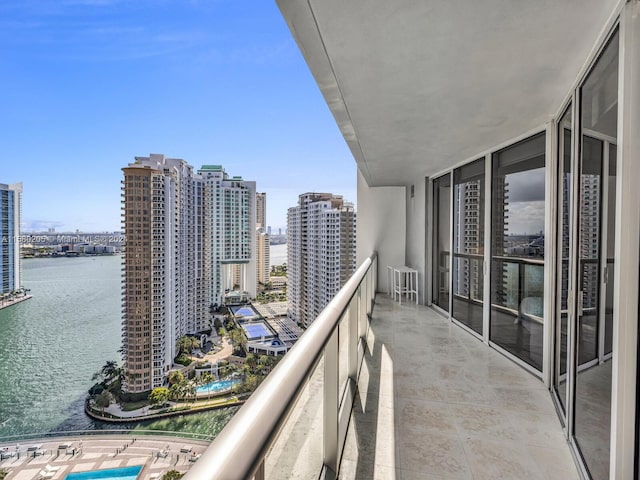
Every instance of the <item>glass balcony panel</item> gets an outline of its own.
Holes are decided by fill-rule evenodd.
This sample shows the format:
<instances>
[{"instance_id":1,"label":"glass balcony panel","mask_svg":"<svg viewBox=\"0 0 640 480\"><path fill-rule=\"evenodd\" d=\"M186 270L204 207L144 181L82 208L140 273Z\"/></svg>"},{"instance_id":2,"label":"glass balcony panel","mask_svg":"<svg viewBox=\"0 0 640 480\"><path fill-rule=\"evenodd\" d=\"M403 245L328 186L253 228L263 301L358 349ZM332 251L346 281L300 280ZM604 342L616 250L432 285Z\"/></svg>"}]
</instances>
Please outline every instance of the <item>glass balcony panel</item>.
<instances>
[{"instance_id":1,"label":"glass balcony panel","mask_svg":"<svg viewBox=\"0 0 640 480\"><path fill-rule=\"evenodd\" d=\"M265 458L265 478L269 480L282 480L287 479L316 480L323 467L323 433L323 409L324 357L322 357L304 388L272 447Z\"/></svg>"},{"instance_id":2,"label":"glass balcony panel","mask_svg":"<svg viewBox=\"0 0 640 480\"><path fill-rule=\"evenodd\" d=\"M481 334L483 330L484 245L485 171L485 159L481 159L454 170L454 194L453 271L453 318Z\"/></svg>"},{"instance_id":3,"label":"glass balcony panel","mask_svg":"<svg viewBox=\"0 0 640 480\"><path fill-rule=\"evenodd\" d=\"M350 319L349 308L347 310L340 320L338 334L338 359L339 399L342 399L348 381L349 363L349 325Z\"/></svg>"}]
</instances>

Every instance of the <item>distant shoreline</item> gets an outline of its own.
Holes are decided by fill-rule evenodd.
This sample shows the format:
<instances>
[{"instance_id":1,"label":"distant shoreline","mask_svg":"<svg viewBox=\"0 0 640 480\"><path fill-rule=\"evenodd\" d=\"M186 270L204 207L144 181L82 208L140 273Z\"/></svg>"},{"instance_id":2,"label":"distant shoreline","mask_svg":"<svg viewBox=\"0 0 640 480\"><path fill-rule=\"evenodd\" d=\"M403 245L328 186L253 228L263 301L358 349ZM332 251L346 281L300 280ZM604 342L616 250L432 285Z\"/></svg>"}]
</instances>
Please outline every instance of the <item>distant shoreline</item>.
<instances>
[{"instance_id":1,"label":"distant shoreline","mask_svg":"<svg viewBox=\"0 0 640 480\"><path fill-rule=\"evenodd\" d=\"M107 253L89 254L81 253L68 255L66 254L52 254L40 255L26 256L21 258L21 260L25 260L47 258L69 258L88 257L92 257L117 256L121 254L121 252L115 252L113 253Z\"/></svg>"}]
</instances>

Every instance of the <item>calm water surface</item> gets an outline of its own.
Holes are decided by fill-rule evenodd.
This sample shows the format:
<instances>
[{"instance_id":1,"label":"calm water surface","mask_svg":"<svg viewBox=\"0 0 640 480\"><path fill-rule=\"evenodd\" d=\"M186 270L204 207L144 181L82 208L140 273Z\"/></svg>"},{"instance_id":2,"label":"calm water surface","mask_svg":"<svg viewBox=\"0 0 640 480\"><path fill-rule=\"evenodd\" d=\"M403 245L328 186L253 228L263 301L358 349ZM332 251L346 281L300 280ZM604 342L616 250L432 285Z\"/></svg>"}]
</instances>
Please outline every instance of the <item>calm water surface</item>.
<instances>
[{"instance_id":1,"label":"calm water surface","mask_svg":"<svg viewBox=\"0 0 640 480\"><path fill-rule=\"evenodd\" d=\"M270 266L280 265L287 262L287 244L280 244L278 245L271 245L269 255L270 253Z\"/></svg>"},{"instance_id":2,"label":"calm water surface","mask_svg":"<svg viewBox=\"0 0 640 480\"><path fill-rule=\"evenodd\" d=\"M95 257L27 259L23 261L23 285L31 291L33 298L0 311L0 436L66 430L87 430L119 427L92 420L83 413L83 402L88 389L93 383L90 378L108 360L120 361L121 333L121 256L100 256ZM144 428L194 432L216 435L224 426L238 408L230 408L161 421L144 423Z\"/></svg>"}]
</instances>

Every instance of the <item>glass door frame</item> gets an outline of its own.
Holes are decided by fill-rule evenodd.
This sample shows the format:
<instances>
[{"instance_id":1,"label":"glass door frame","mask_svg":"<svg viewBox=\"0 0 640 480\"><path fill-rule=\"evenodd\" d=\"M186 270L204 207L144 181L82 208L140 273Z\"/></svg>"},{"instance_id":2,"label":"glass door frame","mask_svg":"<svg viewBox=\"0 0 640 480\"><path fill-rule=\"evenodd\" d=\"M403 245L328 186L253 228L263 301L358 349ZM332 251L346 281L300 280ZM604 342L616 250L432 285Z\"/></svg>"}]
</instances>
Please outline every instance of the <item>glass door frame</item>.
<instances>
[{"instance_id":1,"label":"glass door frame","mask_svg":"<svg viewBox=\"0 0 640 480\"><path fill-rule=\"evenodd\" d=\"M554 122L549 122L510 139L454 165L429 176L430 198L434 199L436 193L435 180L449 174L450 182L450 197L449 240L450 244L449 267L449 312L442 309L431 300L430 306L453 323L503 355L541 380L547 385L551 360L543 361L542 370L538 370L490 340L491 290L491 248L490 244L492 224L491 220L492 210L491 196L492 190L493 155L497 152L541 134L545 135L545 204L551 202L554 194L555 168L553 149L555 144L553 134ZM453 318L453 250L454 218L454 171L458 168L484 158L485 171L484 176L485 199L484 208L484 251L483 272L484 276L483 289L483 334L481 335L462 323ZM553 290L555 270L552 266L552 252L555 247L553 219L552 212L545 208L545 241L549 240L548 249L545 245L544 272L544 285L545 299ZM543 335L543 357L548 359L550 350L552 320L554 305L545 301L543 313L545 321ZM436 230L435 220L432 209L428 209L431 220L428 232L431 252L427 255L436 269L433 259L437 246L433 240Z\"/></svg>"},{"instance_id":2,"label":"glass door frame","mask_svg":"<svg viewBox=\"0 0 640 480\"><path fill-rule=\"evenodd\" d=\"M554 120L556 144L560 145L559 133L560 121L570 104L572 109L571 136L571 189L569 215L569 260L567 310L567 333L568 337L566 375L566 402L564 410L558 397L553 376L560 360L556 352L556 343L561 340L560 330L561 308L560 282L556 277L553 333L552 344L551 393L560 419L564 421L563 428L580 471L581 478L591 478L586 465L586 461L576 439L575 419L578 372L599 364L611 358L612 354L604 355L604 345L606 294L605 274L606 270L608 206L609 159L609 145L617 143L616 139L582 129L582 90L588 77L619 28L616 20L603 38L596 53L591 59L568 99L564 103ZM598 274L598 342L596 350L596 358L579 366L577 339L577 331L581 308L582 294L580 283L581 268L580 249L580 240L581 213L580 204L582 171L583 136L591 137L602 142L601 176L603 186L600 194L599 243L598 254L601 260L604 254L605 261L600 263ZM555 251L557 256L555 264L556 271L561 274L562 260L560 223L556 220ZM563 214L558 205L561 178L559 174L555 181L556 199L556 219ZM560 166L563 161L556 146L556 172L560 173ZM618 55L621 55L622 35L619 36ZM612 398L617 394L612 387ZM620 173L618 161L616 173ZM614 227L614 235L619 234ZM617 158L621 157L618 151Z\"/></svg>"},{"instance_id":3,"label":"glass door frame","mask_svg":"<svg viewBox=\"0 0 640 480\"><path fill-rule=\"evenodd\" d=\"M554 141L555 146L551 168L553 168L555 174L554 201L556 208L556 217L554 223L554 242L552 252L555 256L554 281L555 292L553 310L551 334L551 360L549 385L557 412L566 435L568 435L568 406L572 400L570 394L570 376L572 352L573 347L571 329L572 320L573 270L573 245L575 229L573 223L573 211L575 188L574 180L576 176L574 160L576 156L576 149L575 134L577 126L577 95L575 91L564 103L553 123ZM563 259L562 227L560 223L563 213L558 201L561 197L561 185L564 161L560 147L563 143L560 138L560 122L567 111L571 111L571 136L570 140L571 188L569 202L569 245L567 273L567 343L566 347L567 355L566 363L564 376L565 382L565 405L560 401L559 394L555 387L555 371L560 368L560 352L557 348L556 341L562 341L561 328L562 302L562 265Z\"/></svg>"},{"instance_id":4,"label":"glass door frame","mask_svg":"<svg viewBox=\"0 0 640 480\"><path fill-rule=\"evenodd\" d=\"M490 258L490 250L487 246L487 235L490 235L491 229L490 221L491 207L490 201L491 175L491 153L483 155L478 155L474 159L466 161L462 164L456 166L450 170L451 180L451 225L450 240L451 244L450 265L450 301L449 308L450 314L449 318L455 324L480 340L488 344L488 332L489 324L487 314L487 300L490 299L488 263L488 258ZM455 213L455 171L460 168L478 161L484 161L484 203L482 206L484 218L484 230L482 270L483 279L482 282L483 289L482 322L482 333L477 332L470 327L453 316L454 282L453 262L456 255L454 251Z\"/></svg>"}]
</instances>

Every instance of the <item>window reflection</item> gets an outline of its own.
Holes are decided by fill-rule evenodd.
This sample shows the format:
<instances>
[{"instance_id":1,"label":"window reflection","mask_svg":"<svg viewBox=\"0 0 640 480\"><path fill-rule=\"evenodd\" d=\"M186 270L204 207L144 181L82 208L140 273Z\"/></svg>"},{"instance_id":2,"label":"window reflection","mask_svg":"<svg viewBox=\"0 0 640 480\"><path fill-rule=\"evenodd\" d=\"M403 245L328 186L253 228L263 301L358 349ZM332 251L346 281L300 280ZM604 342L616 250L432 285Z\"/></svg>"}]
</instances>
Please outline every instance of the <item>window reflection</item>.
<instances>
[{"instance_id":1,"label":"window reflection","mask_svg":"<svg viewBox=\"0 0 640 480\"><path fill-rule=\"evenodd\" d=\"M490 340L537 369L542 370L544 262L545 134L542 133L494 154L492 172L492 228L491 297Z\"/></svg>"},{"instance_id":2,"label":"window reflection","mask_svg":"<svg viewBox=\"0 0 640 480\"><path fill-rule=\"evenodd\" d=\"M581 89L581 146L578 215L579 225L578 284L582 293L578 298L576 334L578 366L575 391L574 435L591 477L598 480L609 478L611 403L611 363L610 359L613 310L613 251L614 245L616 150L618 81L618 33L612 38L590 73Z\"/></svg>"}]
</instances>

